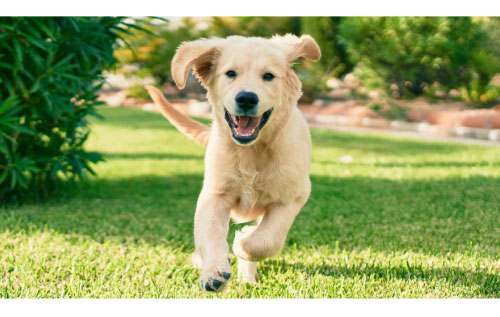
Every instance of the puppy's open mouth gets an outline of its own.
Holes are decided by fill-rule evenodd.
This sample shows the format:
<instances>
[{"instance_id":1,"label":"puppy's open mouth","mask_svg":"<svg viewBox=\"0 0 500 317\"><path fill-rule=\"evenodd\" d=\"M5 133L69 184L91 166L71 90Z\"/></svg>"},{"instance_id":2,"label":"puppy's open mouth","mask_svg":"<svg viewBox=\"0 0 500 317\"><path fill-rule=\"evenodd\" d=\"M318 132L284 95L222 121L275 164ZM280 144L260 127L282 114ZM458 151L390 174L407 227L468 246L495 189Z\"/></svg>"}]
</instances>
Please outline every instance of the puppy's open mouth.
<instances>
[{"instance_id":1,"label":"puppy's open mouth","mask_svg":"<svg viewBox=\"0 0 500 317\"><path fill-rule=\"evenodd\" d=\"M257 116L231 115L224 107L225 113L225 118L228 124L231 129L233 138L240 144L249 144L257 138L259 132L262 128L268 121L273 109L271 109L263 113L262 116Z\"/></svg>"}]
</instances>

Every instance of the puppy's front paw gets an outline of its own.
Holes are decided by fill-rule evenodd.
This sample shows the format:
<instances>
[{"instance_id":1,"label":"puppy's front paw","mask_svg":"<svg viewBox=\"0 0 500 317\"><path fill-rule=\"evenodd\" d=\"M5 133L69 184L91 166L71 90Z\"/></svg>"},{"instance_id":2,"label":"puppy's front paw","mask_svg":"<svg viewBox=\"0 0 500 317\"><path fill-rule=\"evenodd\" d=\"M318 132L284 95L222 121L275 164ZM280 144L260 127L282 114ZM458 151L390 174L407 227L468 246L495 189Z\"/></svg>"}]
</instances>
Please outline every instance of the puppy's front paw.
<instances>
[{"instance_id":1,"label":"puppy's front paw","mask_svg":"<svg viewBox=\"0 0 500 317\"><path fill-rule=\"evenodd\" d=\"M204 266L202 271L202 275L200 281L200 285L203 291L213 291L217 292L222 291L227 283L231 277L232 273L231 262L229 258L222 260L219 264Z\"/></svg>"}]
</instances>

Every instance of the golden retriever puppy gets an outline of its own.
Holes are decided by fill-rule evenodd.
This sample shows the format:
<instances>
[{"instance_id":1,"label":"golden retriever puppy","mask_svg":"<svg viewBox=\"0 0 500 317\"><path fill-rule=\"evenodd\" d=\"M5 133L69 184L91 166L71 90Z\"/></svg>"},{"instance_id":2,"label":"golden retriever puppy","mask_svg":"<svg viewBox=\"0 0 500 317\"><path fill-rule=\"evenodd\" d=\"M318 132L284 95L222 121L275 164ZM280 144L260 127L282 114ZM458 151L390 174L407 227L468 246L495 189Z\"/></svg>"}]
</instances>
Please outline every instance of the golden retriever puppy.
<instances>
[{"instance_id":1,"label":"golden retriever puppy","mask_svg":"<svg viewBox=\"0 0 500 317\"><path fill-rule=\"evenodd\" d=\"M296 106L301 93L301 83L291 67L295 60L301 57L311 60L319 60L321 52L317 44L310 36L285 35L269 38L231 36L224 39L219 38L203 39L181 44L172 62L172 75L178 87L184 88L188 74L191 69L207 90L207 97L213 108L214 120L211 128L194 121L175 110L157 89L150 86L146 87L165 117L182 132L202 145L206 145L204 182L197 204L194 225L195 248L202 261L201 268L201 289L208 291L221 291L232 275L227 238L230 217L239 222L255 221L255 225L246 227L236 234L232 249L238 259L239 276L246 282L255 283L258 277L256 262L277 254L283 246L288 232L295 218L309 197L311 186L309 176L311 141L308 125Z\"/></svg>"}]
</instances>

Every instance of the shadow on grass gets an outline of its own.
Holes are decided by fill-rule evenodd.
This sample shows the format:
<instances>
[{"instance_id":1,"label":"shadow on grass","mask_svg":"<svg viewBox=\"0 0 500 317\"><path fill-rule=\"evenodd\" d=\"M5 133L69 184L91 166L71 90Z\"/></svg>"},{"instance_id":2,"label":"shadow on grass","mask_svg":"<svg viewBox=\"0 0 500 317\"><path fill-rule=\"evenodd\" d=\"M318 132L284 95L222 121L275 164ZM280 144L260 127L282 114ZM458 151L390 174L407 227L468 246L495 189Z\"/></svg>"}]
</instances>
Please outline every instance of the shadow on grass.
<instances>
[{"instance_id":1,"label":"shadow on grass","mask_svg":"<svg viewBox=\"0 0 500 317\"><path fill-rule=\"evenodd\" d=\"M378 251L389 252L400 250L437 254L468 251L473 246L475 250L489 256L498 256L500 252L497 243L500 224L500 198L496 194L500 185L500 180L492 177L476 176L468 178L451 178L436 180L425 180L399 181L361 177L335 178L312 175L312 193L310 199L297 218L289 236L289 244L318 246L323 245L334 246L337 240L341 247L347 249L360 249L371 248Z\"/></svg>"},{"instance_id":2,"label":"shadow on grass","mask_svg":"<svg viewBox=\"0 0 500 317\"><path fill-rule=\"evenodd\" d=\"M0 210L0 231L25 232L52 230L58 234L69 235L68 239L75 238L77 242L80 236L102 243L109 241L115 243L145 243L183 249L190 253L193 248L192 233L194 211L198 195L202 185L202 174L185 175L162 177L145 175L140 177L117 179L97 179L89 183L79 183L62 191L55 197L43 205L24 205L18 208L10 208L6 210Z\"/></svg>"},{"instance_id":3,"label":"shadow on grass","mask_svg":"<svg viewBox=\"0 0 500 317\"><path fill-rule=\"evenodd\" d=\"M375 251L415 251L424 253L441 254L470 251L471 246L483 255L497 257L500 253L498 246L498 229L500 225L500 201L496 193L500 187L500 179L478 176L462 179L399 181L358 177L344 178L333 178L312 175L312 196L297 218L288 236L288 245L296 244L301 247L335 246L337 242L343 249L363 249L370 248ZM108 239L124 243L143 241L154 245L161 244L191 250L193 246L192 235L193 218L197 199L203 180L202 174L183 174L166 177L159 177L154 175L119 179L97 179L91 184L80 184L66 190L58 198L47 203L41 208L37 205L26 205L21 208L5 210L0 215L0 230L25 231L51 229L59 233L84 235L101 243Z\"/></svg>"},{"instance_id":4,"label":"shadow on grass","mask_svg":"<svg viewBox=\"0 0 500 317\"><path fill-rule=\"evenodd\" d=\"M365 263L358 265L343 265L313 264L298 262L292 264L279 260L272 260L260 267L263 275L267 275L270 271L294 271L306 274L312 278L316 276L329 276L339 278L362 278L364 276L387 282L395 279L399 279L407 281L417 280L430 284L434 282L438 284L443 280L450 284L454 284L458 286L473 285L477 287L475 291L475 296L479 296L496 297L500 296L500 275L489 273L481 268L474 271L464 270L456 267L436 268L429 268L418 265L413 265L407 264L403 265L386 267L377 265L368 265Z\"/></svg>"},{"instance_id":5,"label":"shadow on grass","mask_svg":"<svg viewBox=\"0 0 500 317\"><path fill-rule=\"evenodd\" d=\"M138 159L162 159L185 160L203 160L204 157L201 155L184 154L174 153L143 153L139 152L129 153L111 153L101 152L101 153L105 159L129 159L133 160Z\"/></svg>"}]
</instances>

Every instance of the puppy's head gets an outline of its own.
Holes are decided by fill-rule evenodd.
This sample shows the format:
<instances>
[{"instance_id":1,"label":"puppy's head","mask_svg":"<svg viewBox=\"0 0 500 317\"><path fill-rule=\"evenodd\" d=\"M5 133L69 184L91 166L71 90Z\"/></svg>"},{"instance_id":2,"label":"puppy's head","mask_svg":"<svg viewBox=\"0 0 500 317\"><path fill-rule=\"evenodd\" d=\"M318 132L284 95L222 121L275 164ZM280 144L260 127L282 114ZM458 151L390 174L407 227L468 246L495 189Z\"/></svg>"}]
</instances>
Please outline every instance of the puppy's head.
<instances>
[{"instance_id":1,"label":"puppy's head","mask_svg":"<svg viewBox=\"0 0 500 317\"><path fill-rule=\"evenodd\" d=\"M292 109L301 95L301 84L291 67L294 61L300 57L312 60L318 60L321 56L319 47L311 37L306 35L299 37L292 35L276 36L270 39L251 37L232 36L225 39L215 38L183 43L178 49L172 63L172 72L174 80L179 88L184 88L189 71L193 69L194 73L208 92L208 97L213 106L216 120L232 137L235 142L240 145L250 145L257 141L259 134L272 134L273 129L285 123Z\"/></svg>"}]
</instances>

